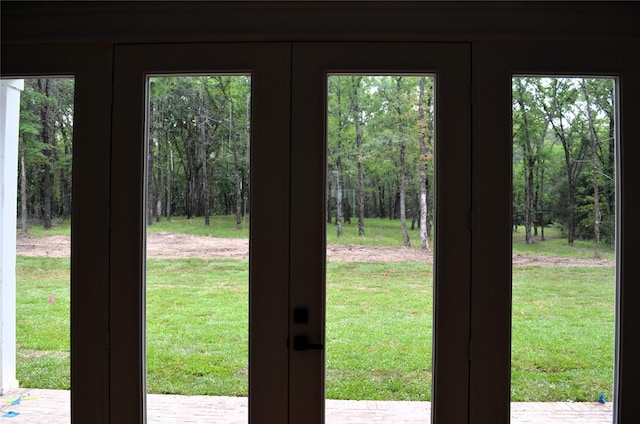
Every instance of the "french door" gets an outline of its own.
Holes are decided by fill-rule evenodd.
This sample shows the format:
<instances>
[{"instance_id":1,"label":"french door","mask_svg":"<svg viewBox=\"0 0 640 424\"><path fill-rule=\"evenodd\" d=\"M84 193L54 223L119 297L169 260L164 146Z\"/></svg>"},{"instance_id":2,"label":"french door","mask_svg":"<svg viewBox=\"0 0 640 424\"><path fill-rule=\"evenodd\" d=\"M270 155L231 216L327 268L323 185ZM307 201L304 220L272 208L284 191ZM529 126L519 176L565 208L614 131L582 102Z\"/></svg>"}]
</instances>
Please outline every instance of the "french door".
<instances>
[{"instance_id":1,"label":"french door","mask_svg":"<svg viewBox=\"0 0 640 424\"><path fill-rule=\"evenodd\" d=\"M326 225L326 201L328 120L327 116L329 79L339 76L360 75L393 76L394 83L401 84L400 78L429 75L434 85L435 145L435 224L434 263L433 296L433 328L433 357L432 411L438 422L465 422L467 413L470 258L469 214L470 210L470 158L469 47L463 44L341 43L332 44L306 43L293 45L291 180L290 308L309 310L308 322L292 322L290 338L304 337L329 348L326 331ZM325 412L325 350L292 350L290 354L290 422L322 423ZM414 335L416 342L427 329L418 327ZM368 349L355 343L353 350ZM362 332L364 328L353 328L352 332Z\"/></svg>"},{"instance_id":2,"label":"french door","mask_svg":"<svg viewBox=\"0 0 640 424\"><path fill-rule=\"evenodd\" d=\"M107 422L144 422L145 409L144 216L145 100L147 77L162 74L194 74L251 75L253 83L253 172L250 344L250 422L313 422L323 415L323 352L314 350L296 351L287 341L305 334L313 345L324 343L324 255L321 211L310 211L315 218L305 218L306 199L322 209L325 196L324 97L327 74L428 75L434 79L441 103L436 109L439 234L456 238L456 269L452 269L449 237L436 239L436 252L433 409L437 422L508 422L510 269L510 140L511 82L514 75L598 75L619 77L620 132L619 253L616 329L616 422L634 422L638 345L631 339L638 329L638 273L633 254L639 228L630 224L637 206L638 175L632 162L637 155L638 126L630 125L638 113L637 47L604 47L594 56L612 55L605 61L593 61L593 46L558 48L550 56L547 44L532 47L474 44L474 90L469 89L464 45L386 44L259 44L116 46L113 79L110 47L57 49L44 45L26 47L13 45L3 49L4 75L76 74L78 92L74 154L74 233L72 273L72 371L75 420L90 418ZM463 180L469 178L468 135L461 134L468 125L468 93L474 92L473 214L468 209L469 192ZM473 229L473 293L469 307L468 240L465 230L471 222ZM296 307L309 308L309 326L298 325L293 318ZM299 404L307 402L312 419L300 418ZM495 237L489 222L501 222L501 236ZM470 358L474 360L469 379L464 378ZM473 322L473 350L470 343L468 323ZM296 260L314 268L305 274ZM461 117L452 129L451 112ZM107 129L111 112L113 117L111 138ZM447 174L456 167L461 174Z\"/></svg>"},{"instance_id":3,"label":"french door","mask_svg":"<svg viewBox=\"0 0 640 424\"><path fill-rule=\"evenodd\" d=\"M324 423L325 374L325 285L327 166L327 83L329 75L361 75L429 77L435 94L433 104L435 191L433 280L424 283L433 291L432 339L426 342L433 345L432 374L432 414L440 422L463 422L467 420L469 360L470 271L470 48L467 44L303 43L148 45L116 46L114 58L114 82L111 187L111 264L110 315L111 397L119 407L112 410L111 422L129 421L135 415L143 423L146 419L146 321L145 256L146 202L149 174L145 172L148 156L150 79L159 76L245 76L251 80L250 231L248 320L249 423ZM305 319L300 320L299 310L305 310ZM310 344L301 347L300 339Z\"/></svg>"},{"instance_id":4,"label":"french door","mask_svg":"<svg viewBox=\"0 0 640 424\"><path fill-rule=\"evenodd\" d=\"M255 422L286 422L288 390L288 291L289 139L290 46L286 44L222 44L218 45L170 45L117 47L115 53L113 140L113 157L121 158L112 166L112 262L119 265L111 269L112 299L122 299L111 303L111 356L119 364L111 374L111 396L118 399L118 408L112 411L112 422L130 422L134 415L137 422L146 422L146 399L145 328L146 324L145 255L145 213L147 150L145 123L150 76L228 76L241 75L251 80L251 210L249 308L249 354L249 377L250 421Z\"/></svg>"}]
</instances>

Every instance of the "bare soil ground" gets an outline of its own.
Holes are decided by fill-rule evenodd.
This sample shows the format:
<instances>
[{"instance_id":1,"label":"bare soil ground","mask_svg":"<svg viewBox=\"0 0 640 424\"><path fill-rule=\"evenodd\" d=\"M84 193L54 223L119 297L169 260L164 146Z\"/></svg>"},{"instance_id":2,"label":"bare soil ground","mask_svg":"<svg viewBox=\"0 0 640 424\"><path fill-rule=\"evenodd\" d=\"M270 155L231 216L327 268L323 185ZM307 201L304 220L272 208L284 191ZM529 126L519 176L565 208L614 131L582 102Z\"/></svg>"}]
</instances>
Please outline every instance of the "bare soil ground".
<instances>
[{"instance_id":1,"label":"bare soil ground","mask_svg":"<svg viewBox=\"0 0 640 424\"><path fill-rule=\"evenodd\" d=\"M148 233L147 238L147 253L149 258L202 258L247 259L249 254L247 239L230 239L167 233ZM327 247L327 260L332 261L367 262L418 262L433 263L433 255L429 252L417 249L404 247L388 247L349 245L332 245ZM68 257L70 253L70 238L66 236L33 237L18 235L16 245L18 255L29 256L62 257ZM587 258L579 259L545 256L524 256L515 254L513 258L513 266L538 265L563 266L613 266L613 260Z\"/></svg>"}]
</instances>

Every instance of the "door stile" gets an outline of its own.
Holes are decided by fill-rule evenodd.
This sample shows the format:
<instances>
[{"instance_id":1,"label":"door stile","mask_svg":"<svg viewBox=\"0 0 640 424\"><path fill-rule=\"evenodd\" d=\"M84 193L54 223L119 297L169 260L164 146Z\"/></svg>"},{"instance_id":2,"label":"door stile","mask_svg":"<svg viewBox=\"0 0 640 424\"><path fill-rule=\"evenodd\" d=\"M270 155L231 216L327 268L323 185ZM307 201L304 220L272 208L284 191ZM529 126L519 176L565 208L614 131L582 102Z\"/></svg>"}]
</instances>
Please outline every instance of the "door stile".
<instances>
[{"instance_id":1,"label":"door stile","mask_svg":"<svg viewBox=\"0 0 640 424\"><path fill-rule=\"evenodd\" d=\"M252 104L253 127L251 143L251 199L252 204L250 244L249 352L249 423L254 424L267 424L288 421L287 407L289 384L288 378L289 372L287 341L288 332L289 242L289 215L290 69L290 44L281 43L268 48L260 47L259 64L254 70Z\"/></svg>"},{"instance_id":2,"label":"door stile","mask_svg":"<svg viewBox=\"0 0 640 424\"><path fill-rule=\"evenodd\" d=\"M325 324L325 258L326 242L324 221L325 209L324 182L326 178L325 105L326 84L322 68L313 62L313 54L294 44L292 51L292 93L291 172L290 251L290 332L289 336L290 362L289 423L324 423L324 377L325 355L323 349L297 352L293 350L293 339L297 336L307 336L311 343L324 344ZM296 308L308 308L308 323L295 323L293 315Z\"/></svg>"}]
</instances>

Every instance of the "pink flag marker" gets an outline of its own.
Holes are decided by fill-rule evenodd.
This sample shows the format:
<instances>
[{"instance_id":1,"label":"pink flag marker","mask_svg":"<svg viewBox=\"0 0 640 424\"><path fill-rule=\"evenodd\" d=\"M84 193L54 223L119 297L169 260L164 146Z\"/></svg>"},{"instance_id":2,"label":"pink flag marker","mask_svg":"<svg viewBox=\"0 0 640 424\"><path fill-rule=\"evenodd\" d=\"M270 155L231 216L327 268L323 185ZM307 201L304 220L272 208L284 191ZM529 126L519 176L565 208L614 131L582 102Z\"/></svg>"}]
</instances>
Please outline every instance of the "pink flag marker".
<instances>
[{"instance_id":1,"label":"pink flag marker","mask_svg":"<svg viewBox=\"0 0 640 424\"><path fill-rule=\"evenodd\" d=\"M52 296L49 297L49 302L50 304L54 302L54 297Z\"/></svg>"}]
</instances>

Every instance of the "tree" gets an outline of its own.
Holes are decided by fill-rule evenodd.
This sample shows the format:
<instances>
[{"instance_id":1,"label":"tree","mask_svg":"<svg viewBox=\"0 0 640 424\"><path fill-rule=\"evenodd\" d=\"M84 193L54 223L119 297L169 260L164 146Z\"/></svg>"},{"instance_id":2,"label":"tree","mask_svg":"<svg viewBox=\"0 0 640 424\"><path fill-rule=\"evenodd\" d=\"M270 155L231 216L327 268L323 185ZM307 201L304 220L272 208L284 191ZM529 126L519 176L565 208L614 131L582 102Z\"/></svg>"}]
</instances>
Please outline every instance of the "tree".
<instances>
[{"instance_id":1,"label":"tree","mask_svg":"<svg viewBox=\"0 0 640 424\"><path fill-rule=\"evenodd\" d=\"M575 109L575 104L578 98L578 92L573 81L565 78L554 78L549 80L547 88L548 92L547 99L543 106L554 132L555 136L561 143L564 153L564 160L567 183L567 207L568 211L567 232L567 239L569 246L574 244L576 228L576 184L583 167L583 159L585 155L585 145L582 141L578 123L579 117Z\"/></svg>"},{"instance_id":2,"label":"tree","mask_svg":"<svg viewBox=\"0 0 640 424\"><path fill-rule=\"evenodd\" d=\"M429 213L428 195L429 193L429 184L428 167L433 159L431 133L432 135L431 106L432 95L427 95L426 94L426 77L421 77L419 81L418 116L419 159L420 189L420 225L421 247L426 250L430 250L429 240L430 236ZM429 90L429 94L431 94L433 89L432 84L430 79Z\"/></svg>"},{"instance_id":3,"label":"tree","mask_svg":"<svg viewBox=\"0 0 640 424\"><path fill-rule=\"evenodd\" d=\"M599 142L594 121L596 120L593 115L589 84L586 80L582 79L580 84L586 103L586 113L588 118L589 136L591 151L591 162L593 173L593 194L594 216L594 246L595 250L594 254L596 258L600 258L600 225L601 221L599 189L598 178L599 174L598 163L597 146Z\"/></svg>"},{"instance_id":4,"label":"tree","mask_svg":"<svg viewBox=\"0 0 640 424\"><path fill-rule=\"evenodd\" d=\"M31 164L36 161L32 156L38 151L31 146L36 143L36 139L40 133L40 129L41 123L38 118L40 115L39 110L41 101L46 100L35 90L33 84L27 81L21 100L21 106L19 132L19 152L20 170L20 212L21 231L24 235L28 233L28 226L29 212L28 205L29 199L27 189L28 182L27 179L27 163ZM26 156L30 154L29 158Z\"/></svg>"},{"instance_id":5,"label":"tree","mask_svg":"<svg viewBox=\"0 0 640 424\"><path fill-rule=\"evenodd\" d=\"M351 76L352 89L351 94L352 112L355 128L356 150L356 154L358 181L357 197L358 213L358 236L365 236L365 227L364 223L365 217L365 188L363 166L363 136L361 118L360 99L359 101L360 92L360 88L363 78L362 76Z\"/></svg>"},{"instance_id":6,"label":"tree","mask_svg":"<svg viewBox=\"0 0 640 424\"><path fill-rule=\"evenodd\" d=\"M397 158L399 169L399 183L396 200L398 207L404 246L410 246L410 239L406 228L407 210L407 203L408 169L407 156L408 140L411 136L411 118L412 108L417 102L411 98L416 83L415 79L400 76L381 78L380 90L386 103L383 108L390 113L383 118L386 127L382 136L387 138L397 152Z\"/></svg>"},{"instance_id":7,"label":"tree","mask_svg":"<svg viewBox=\"0 0 640 424\"><path fill-rule=\"evenodd\" d=\"M195 121L200 136L198 153L199 155L201 175L202 199L203 210L205 218L205 225L210 225L210 203L207 165L209 157L209 147L220 123L213 114L208 99L210 93L208 91L208 77L202 77L198 79L198 90L194 99L195 103L194 108L196 110Z\"/></svg>"},{"instance_id":8,"label":"tree","mask_svg":"<svg viewBox=\"0 0 640 424\"><path fill-rule=\"evenodd\" d=\"M148 179L152 184L149 196L156 196L149 204L149 209L154 209L157 221L163 209L168 219L174 214L181 214L191 218L204 215L206 223L213 214L236 214L236 229L242 228L242 219L248 203L248 191L250 115L250 77L241 75L231 76L206 76L156 77L150 78L150 118L149 145L152 149L154 161L148 164Z\"/></svg>"},{"instance_id":9,"label":"tree","mask_svg":"<svg viewBox=\"0 0 640 424\"><path fill-rule=\"evenodd\" d=\"M41 78L25 80L25 88L21 101L20 144L20 186L21 222L23 231L27 231L29 217L37 217L46 229L51 229L54 216L69 219L71 212L71 164L73 129L73 80L69 78Z\"/></svg>"},{"instance_id":10,"label":"tree","mask_svg":"<svg viewBox=\"0 0 640 424\"><path fill-rule=\"evenodd\" d=\"M336 218L335 222L337 235L338 239L342 237L343 210L343 187L342 164L344 152L345 137L345 133L350 110L345 110L345 94L346 78L342 77L329 78L328 88L331 100L328 105L329 123L329 127L328 131L329 137L333 142L329 143L329 149L328 153L334 181L334 186L336 201Z\"/></svg>"},{"instance_id":11,"label":"tree","mask_svg":"<svg viewBox=\"0 0 640 424\"><path fill-rule=\"evenodd\" d=\"M249 124L250 120L249 111L249 100L250 96L248 80L241 77L235 79L219 76L215 79L216 85L209 85L209 95L213 104L224 105L228 106L228 118L226 125L228 140L232 151L235 194L235 206L236 230L242 229L242 218L244 214L242 208L244 196L243 197L244 182L248 179L246 175L247 163L242 160L249 157L245 152L247 148L250 131Z\"/></svg>"},{"instance_id":12,"label":"tree","mask_svg":"<svg viewBox=\"0 0 640 424\"><path fill-rule=\"evenodd\" d=\"M527 244L533 244L532 228L535 224L537 216L536 176L539 168L542 151L544 146L549 125L549 118L540 114L539 86L535 86L536 80L532 81L525 78L514 78L513 96L515 101L514 110L514 143L519 149L520 154L519 158L522 164L522 171L524 179L524 195L523 222L525 229L525 240ZM543 171L540 176L543 180Z\"/></svg>"}]
</instances>

